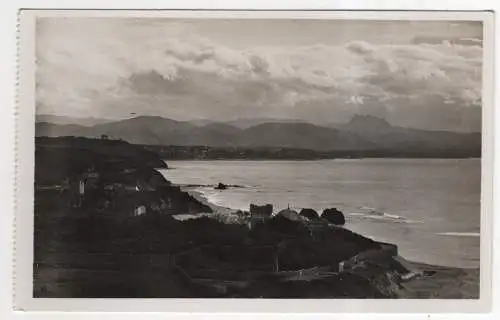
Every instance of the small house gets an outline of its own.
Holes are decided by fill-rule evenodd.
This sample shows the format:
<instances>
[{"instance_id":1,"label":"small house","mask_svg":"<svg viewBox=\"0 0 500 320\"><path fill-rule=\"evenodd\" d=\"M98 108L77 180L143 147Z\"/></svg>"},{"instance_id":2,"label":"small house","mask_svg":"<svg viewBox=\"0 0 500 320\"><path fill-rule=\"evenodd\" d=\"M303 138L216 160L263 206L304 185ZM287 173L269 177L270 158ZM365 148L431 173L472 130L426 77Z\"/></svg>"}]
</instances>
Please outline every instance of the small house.
<instances>
[{"instance_id":1,"label":"small house","mask_svg":"<svg viewBox=\"0 0 500 320\"><path fill-rule=\"evenodd\" d=\"M85 182L86 186L90 188L94 188L96 187L100 177L100 174L92 167L85 172L81 175L81 177Z\"/></svg>"},{"instance_id":2,"label":"small house","mask_svg":"<svg viewBox=\"0 0 500 320\"><path fill-rule=\"evenodd\" d=\"M345 261L341 261L340 263L339 261L338 268L338 272L343 272L345 269Z\"/></svg>"},{"instance_id":3,"label":"small house","mask_svg":"<svg viewBox=\"0 0 500 320\"><path fill-rule=\"evenodd\" d=\"M271 204L267 204L262 206L251 204L250 205L250 214L249 219L248 226L251 230L253 228L258 224L265 223L265 221L271 217L273 212L273 205Z\"/></svg>"},{"instance_id":4,"label":"small house","mask_svg":"<svg viewBox=\"0 0 500 320\"><path fill-rule=\"evenodd\" d=\"M76 177L78 178L71 179L69 183L70 188L71 202L72 206L76 208L78 208L82 206L85 194L86 188L85 180L81 177Z\"/></svg>"},{"instance_id":5,"label":"small house","mask_svg":"<svg viewBox=\"0 0 500 320\"><path fill-rule=\"evenodd\" d=\"M79 181L78 190L78 194L82 196L85 194L85 182L81 180Z\"/></svg>"},{"instance_id":6,"label":"small house","mask_svg":"<svg viewBox=\"0 0 500 320\"><path fill-rule=\"evenodd\" d=\"M140 216L146 213L146 206L142 205L138 206L137 206L134 211L134 216Z\"/></svg>"},{"instance_id":7,"label":"small house","mask_svg":"<svg viewBox=\"0 0 500 320\"><path fill-rule=\"evenodd\" d=\"M250 205L250 213L254 215L258 215L270 217L272 215L273 211L273 206L272 204L268 204L260 206L259 205L251 204Z\"/></svg>"}]
</instances>

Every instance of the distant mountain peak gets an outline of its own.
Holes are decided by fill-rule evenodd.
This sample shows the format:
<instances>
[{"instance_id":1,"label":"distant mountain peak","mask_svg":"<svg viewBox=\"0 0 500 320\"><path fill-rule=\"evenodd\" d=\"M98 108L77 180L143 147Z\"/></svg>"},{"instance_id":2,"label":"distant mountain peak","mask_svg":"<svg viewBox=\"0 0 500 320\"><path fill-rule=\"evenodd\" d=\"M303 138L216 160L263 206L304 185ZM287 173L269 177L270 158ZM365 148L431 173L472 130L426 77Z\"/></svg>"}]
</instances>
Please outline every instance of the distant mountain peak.
<instances>
[{"instance_id":1,"label":"distant mountain peak","mask_svg":"<svg viewBox=\"0 0 500 320\"><path fill-rule=\"evenodd\" d=\"M380 124L390 126L392 125L386 120L385 119L370 115L361 115L357 114L353 116L349 122L349 123L353 123L360 122L365 123Z\"/></svg>"},{"instance_id":2,"label":"distant mountain peak","mask_svg":"<svg viewBox=\"0 0 500 320\"><path fill-rule=\"evenodd\" d=\"M36 123L48 123L60 125L72 125L91 126L99 124L108 123L112 122L117 120L103 118L87 117L76 117L64 116L45 114L36 114Z\"/></svg>"},{"instance_id":3,"label":"distant mountain peak","mask_svg":"<svg viewBox=\"0 0 500 320\"><path fill-rule=\"evenodd\" d=\"M174 120L166 118L160 117L162 116L146 115L139 115L134 117L133 117L123 120L130 120L134 119L139 120L170 120L174 121Z\"/></svg>"},{"instance_id":4,"label":"distant mountain peak","mask_svg":"<svg viewBox=\"0 0 500 320\"><path fill-rule=\"evenodd\" d=\"M375 129L385 129L393 127L387 120L370 115L355 115L344 127L350 128L354 128Z\"/></svg>"},{"instance_id":5,"label":"distant mountain peak","mask_svg":"<svg viewBox=\"0 0 500 320\"><path fill-rule=\"evenodd\" d=\"M137 116L126 119L120 120L123 122L139 123L143 123L151 125L157 125L174 124L178 124L185 123L190 125L191 126L195 126L185 122L176 120L159 116L149 115L140 115L138 116Z\"/></svg>"}]
</instances>

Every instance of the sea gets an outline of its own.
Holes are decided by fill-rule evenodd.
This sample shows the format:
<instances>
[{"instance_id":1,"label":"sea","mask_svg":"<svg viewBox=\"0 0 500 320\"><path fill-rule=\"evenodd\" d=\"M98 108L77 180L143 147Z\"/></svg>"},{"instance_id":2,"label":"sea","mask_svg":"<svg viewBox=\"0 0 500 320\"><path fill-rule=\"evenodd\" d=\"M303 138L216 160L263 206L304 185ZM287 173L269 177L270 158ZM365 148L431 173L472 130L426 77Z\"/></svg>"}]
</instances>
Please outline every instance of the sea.
<instances>
[{"instance_id":1,"label":"sea","mask_svg":"<svg viewBox=\"0 0 500 320\"><path fill-rule=\"evenodd\" d=\"M178 185L196 185L195 191L201 192L211 203L230 208L248 210L250 204L274 204L275 211L289 207L293 209L312 208L321 212L324 208L336 207L344 213L347 221L344 227L376 240L397 244L401 256L408 260L436 265L478 269L480 260L480 221L481 159L342 159L311 161L263 161L229 160L167 161L169 169L161 171L167 179ZM213 186L220 182L237 186L224 190L216 190Z\"/></svg>"}]
</instances>

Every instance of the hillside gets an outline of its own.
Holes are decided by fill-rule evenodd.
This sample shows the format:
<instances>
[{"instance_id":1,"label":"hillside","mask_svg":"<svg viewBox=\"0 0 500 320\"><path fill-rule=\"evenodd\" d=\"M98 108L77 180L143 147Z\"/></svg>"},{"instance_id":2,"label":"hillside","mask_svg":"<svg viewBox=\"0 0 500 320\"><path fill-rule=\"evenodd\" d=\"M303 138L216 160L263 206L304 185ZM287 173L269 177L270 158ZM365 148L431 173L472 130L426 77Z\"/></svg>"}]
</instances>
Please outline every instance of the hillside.
<instances>
[{"instance_id":1,"label":"hillside","mask_svg":"<svg viewBox=\"0 0 500 320\"><path fill-rule=\"evenodd\" d=\"M213 213L211 208L169 182L156 169L161 160L154 152L120 141L68 137L64 138L37 138L36 143L35 173L34 244L34 297L235 297L245 295L251 297L273 294L274 290L283 291L287 285L280 280L273 284L273 290L259 287L261 276L266 275L278 280L285 276L276 273L275 263L280 242L287 253L280 257L280 271L315 267L318 263L334 269L339 262L371 249L380 249L380 245L374 241L341 228L324 229L313 238L303 225L300 231L280 233L282 222L269 222L253 231L244 224L225 224L215 218L203 217L189 220L176 220L173 216L179 214ZM364 283L359 285L355 279L364 279L360 273L347 282L334 278L330 279L344 288L329 295L340 295L344 290L353 296L367 288L365 296L387 297L384 291ZM197 280L209 276L215 282L225 279L231 280L235 277L246 283L244 288L235 288L221 293L217 287ZM374 270L381 278L388 270ZM339 243L335 246L325 246L321 243ZM301 248L309 248L306 255Z\"/></svg>"},{"instance_id":2,"label":"hillside","mask_svg":"<svg viewBox=\"0 0 500 320\"><path fill-rule=\"evenodd\" d=\"M394 126L390 124L385 120L371 116L358 116L352 117L351 121L338 128L343 131L355 134L376 144L379 148L393 150L401 149L444 150L460 150L471 153L480 153L481 147L481 133L459 133L443 131L430 131Z\"/></svg>"},{"instance_id":3,"label":"hillside","mask_svg":"<svg viewBox=\"0 0 500 320\"><path fill-rule=\"evenodd\" d=\"M241 132L238 137L238 146L265 147L281 147L296 148L318 150L354 150L371 149L377 146L365 140L357 135L337 130L305 123L267 123L251 127Z\"/></svg>"},{"instance_id":4,"label":"hillside","mask_svg":"<svg viewBox=\"0 0 500 320\"><path fill-rule=\"evenodd\" d=\"M197 126L188 122L183 122L157 117L144 117L130 119L87 127L75 125L58 125L46 123L38 123L36 129L36 136L73 136L98 137L105 135L112 139L123 139L132 143L156 145L164 145L207 146L218 147L222 146L273 147L285 147L318 150L354 150L375 148L374 144L361 138L357 135L335 129L318 126L306 123L265 123L245 129L241 129L226 123L212 123L201 126Z\"/></svg>"},{"instance_id":5,"label":"hillside","mask_svg":"<svg viewBox=\"0 0 500 320\"><path fill-rule=\"evenodd\" d=\"M351 151L355 157L359 152L376 154L442 157L478 157L481 153L481 133L461 133L442 131L429 131L395 126L382 119L371 116L354 116L349 122L335 128L325 127L303 122L270 122L257 124L243 129L230 123L212 122L205 124L177 121L160 117L144 116L108 123L100 124L89 127L74 124L60 125L43 122L36 123L36 136L77 136L97 138L105 135L111 139L122 139L134 144L193 147L197 146L234 148L283 148L309 150L320 152L336 152Z\"/></svg>"},{"instance_id":6,"label":"hillside","mask_svg":"<svg viewBox=\"0 0 500 320\"><path fill-rule=\"evenodd\" d=\"M36 122L38 123L43 122L61 125L68 125L91 126L115 121L114 120L101 118L87 117L84 118L80 117L69 117L65 116L47 115L41 114L36 116Z\"/></svg>"},{"instance_id":7,"label":"hillside","mask_svg":"<svg viewBox=\"0 0 500 320\"><path fill-rule=\"evenodd\" d=\"M83 126L74 124L64 124L64 125L45 122L37 122L35 125L35 135L38 137L49 137L72 136L87 136L89 132L88 127Z\"/></svg>"}]
</instances>

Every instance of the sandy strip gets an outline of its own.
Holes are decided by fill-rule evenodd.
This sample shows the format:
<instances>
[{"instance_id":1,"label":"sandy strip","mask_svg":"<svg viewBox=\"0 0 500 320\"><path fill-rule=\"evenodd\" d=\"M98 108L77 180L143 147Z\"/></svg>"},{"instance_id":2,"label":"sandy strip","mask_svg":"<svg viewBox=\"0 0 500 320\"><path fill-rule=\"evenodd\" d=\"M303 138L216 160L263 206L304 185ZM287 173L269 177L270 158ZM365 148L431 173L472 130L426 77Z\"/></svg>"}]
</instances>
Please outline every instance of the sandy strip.
<instances>
[{"instance_id":1,"label":"sandy strip","mask_svg":"<svg viewBox=\"0 0 500 320\"><path fill-rule=\"evenodd\" d=\"M204 196L202 192L194 190L197 188L189 187L181 187L181 190L187 192L197 200L204 204L208 206L215 212L220 213L224 213L228 214L236 212L237 210L226 207L220 206L208 201L208 199Z\"/></svg>"},{"instance_id":2,"label":"sandy strip","mask_svg":"<svg viewBox=\"0 0 500 320\"><path fill-rule=\"evenodd\" d=\"M402 289L399 293L400 297L412 299L419 298L465 299L477 299L479 296L479 286L480 282L479 275L479 268L461 268L442 266L431 265L423 263L409 261L399 256L396 259L409 270L415 273L428 272L432 272L432 275L426 276L417 276L407 282L402 284Z\"/></svg>"}]
</instances>

